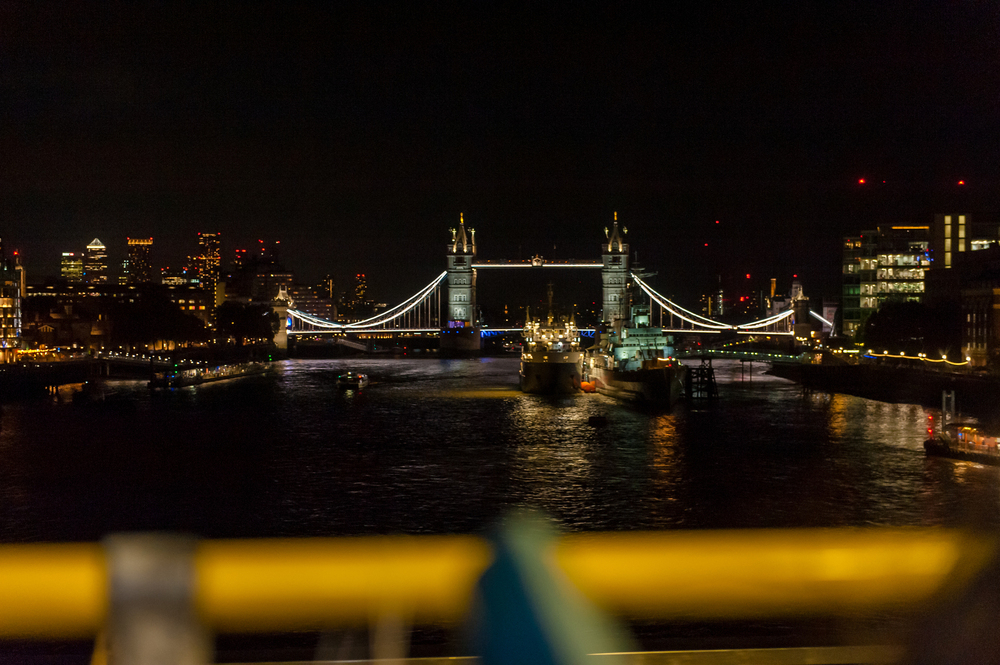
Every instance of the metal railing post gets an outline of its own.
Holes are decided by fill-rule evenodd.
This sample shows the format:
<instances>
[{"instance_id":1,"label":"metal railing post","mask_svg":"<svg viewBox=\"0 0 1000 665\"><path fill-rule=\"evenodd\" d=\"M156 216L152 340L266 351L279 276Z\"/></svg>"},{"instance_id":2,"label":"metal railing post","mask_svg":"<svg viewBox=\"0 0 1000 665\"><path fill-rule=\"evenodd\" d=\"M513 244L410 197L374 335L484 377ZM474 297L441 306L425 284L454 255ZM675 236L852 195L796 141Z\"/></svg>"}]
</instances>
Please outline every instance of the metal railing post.
<instances>
[{"instance_id":1,"label":"metal railing post","mask_svg":"<svg viewBox=\"0 0 1000 665\"><path fill-rule=\"evenodd\" d=\"M195 581L194 555L196 540L190 537L164 534L122 534L108 537L104 542L108 562L109 582L109 615L106 629L109 665L204 665L211 662L212 642L208 631L194 609Z\"/></svg>"}]
</instances>

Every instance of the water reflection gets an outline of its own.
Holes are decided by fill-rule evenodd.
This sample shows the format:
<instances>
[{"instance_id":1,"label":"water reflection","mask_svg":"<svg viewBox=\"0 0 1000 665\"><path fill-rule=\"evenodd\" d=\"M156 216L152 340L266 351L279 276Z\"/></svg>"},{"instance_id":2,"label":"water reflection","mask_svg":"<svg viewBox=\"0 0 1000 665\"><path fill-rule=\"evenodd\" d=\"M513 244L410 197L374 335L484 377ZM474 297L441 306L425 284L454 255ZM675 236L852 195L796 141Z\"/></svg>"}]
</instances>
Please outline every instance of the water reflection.
<instances>
[{"instance_id":1,"label":"water reflection","mask_svg":"<svg viewBox=\"0 0 1000 665\"><path fill-rule=\"evenodd\" d=\"M682 450L677 425L680 416L673 413L660 415L649 420L649 441L652 448L652 457L653 491L648 502L650 514L650 527L665 528L683 525L683 509L682 492L684 475Z\"/></svg>"},{"instance_id":2,"label":"water reflection","mask_svg":"<svg viewBox=\"0 0 1000 665\"><path fill-rule=\"evenodd\" d=\"M754 371L753 381L741 377L738 363L716 363L721 399L682 402L671 413L649 413L597 394L550 397L521 394L517 389L517 359L288 361L271 377L255 377L151 395L140 383L115 385L116 398L134 403L129 409L41 402L4 406L0 442L0 536L9 539L91 540L121 529L179 529L210 536L325 535L400 532L475 532L513 504L530 503L549 511L569 529L616 529L965 524L973 520L1000 523L1000 470L924 458L925 414L920 407L879 403L850 396L803 392L796 384ZM361 392L338 391L335 377L347 368L369 374L373 383ZM591 415L605 416L606 427L590 427Z\"/></svg>"}]
</instances>

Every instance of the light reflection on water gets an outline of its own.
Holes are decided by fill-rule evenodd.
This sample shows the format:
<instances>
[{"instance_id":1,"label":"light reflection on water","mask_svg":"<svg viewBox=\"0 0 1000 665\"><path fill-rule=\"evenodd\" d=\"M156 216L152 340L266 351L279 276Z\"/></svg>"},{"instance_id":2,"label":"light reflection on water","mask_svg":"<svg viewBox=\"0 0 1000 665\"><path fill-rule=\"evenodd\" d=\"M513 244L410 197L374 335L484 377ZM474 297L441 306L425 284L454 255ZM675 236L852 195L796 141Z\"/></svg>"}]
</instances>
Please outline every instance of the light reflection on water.
<instances>
[{"instance_id":1,"label":"light reflection on water","mask_svg":"<svg viewBox=\"0 0 1000 665\"><path fill-rule=\"evenodd\" d=\"M671 413L647 412L599 395L540 396L517 391L517 358L445 361L427 360L286 361L271 378L250 378L151 395L140 382L113 385L105 404L87 407L47 402L4 406L0 430L0 535L6 540L93 539L116 529L181 529L209 536L325 535L398 532L468 532L483 529L509 506L528 503L545 509L571 530L876 525L959 525L975 520L997 525L999 470L923 456L926 417L922 407L880 403L849 396L802 392L794 383L764 375L756 363L751 376L735 362L716 362L721 399L678 404ZM337 391L336 376L346 367L370 374L373 384L363 392ZM592 427L587 420L594 414L607 417L607 427Z\"/></svg>"}]
</instances>

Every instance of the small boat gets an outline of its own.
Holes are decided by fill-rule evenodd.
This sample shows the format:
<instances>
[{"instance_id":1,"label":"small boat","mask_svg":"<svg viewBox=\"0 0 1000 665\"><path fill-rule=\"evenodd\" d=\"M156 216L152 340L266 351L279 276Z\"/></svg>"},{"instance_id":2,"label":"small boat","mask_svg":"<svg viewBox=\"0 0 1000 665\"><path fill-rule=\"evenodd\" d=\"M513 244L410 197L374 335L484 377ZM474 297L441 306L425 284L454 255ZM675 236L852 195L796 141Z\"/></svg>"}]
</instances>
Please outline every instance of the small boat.
<instances>
[{"instance_id":1,"label":"small boat","mask_svg":"<svg viewBox=\"0 0 1000 665\"><path fill-rule=\"evenodd\" d=\"M996 437L986 435L976 427L960 424L946 425L937 435L930 438L923 443L927 455L933 455L940 456L994 466L1000 466L1000 454Z\"/></svg>"},{"instance_id":2,"label":"small boat","mask_svg":"<svg viewBox=\"0 0 1000 665\"><path fill-rule=\"evenodd\" d=\"M338 376L338 388L343 389L361 390L369 384L369 380L367 374L352 372L350 371L346 373Z\"/></svg>"}]
</instances>

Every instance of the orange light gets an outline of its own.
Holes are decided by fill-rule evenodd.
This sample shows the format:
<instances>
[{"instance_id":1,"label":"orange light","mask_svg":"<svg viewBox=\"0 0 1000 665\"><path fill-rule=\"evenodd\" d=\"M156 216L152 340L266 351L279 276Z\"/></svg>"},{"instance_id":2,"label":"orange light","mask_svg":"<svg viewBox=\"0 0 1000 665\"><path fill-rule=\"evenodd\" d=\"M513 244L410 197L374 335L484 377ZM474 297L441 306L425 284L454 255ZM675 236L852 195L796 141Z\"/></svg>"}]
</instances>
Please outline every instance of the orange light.
<instances>
[{"instance_id":1,"label":"orange light","mask_svg":"<svg viewBox=\"0 0 1000 665\"><path fill-rule=\"evenodd\" d=\"M746 278L749 279L751 278L751 276L748 272L748 274L746 274Z\"/></svg>"},{"instance_id":2,"label":"orange light","mask_svg":"<svg viewBox=\"0 0 1000 665\"><path fill-rule=\"evenodd\" d=\"M965 185L965 181L963 180L959 180L957 184L960 185Z\"/></svg>"},{"instance_id":3,"label":"orange light","mask_svg":"<svg viewBox=\"0 0 1000 665\"><path fill-rule=\"evenodd\" d=\"M866 180L864 178L860 178L858 181L859 184L865 184Z\"/></svg>"}]
</instances>

